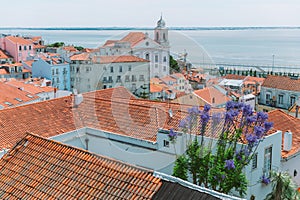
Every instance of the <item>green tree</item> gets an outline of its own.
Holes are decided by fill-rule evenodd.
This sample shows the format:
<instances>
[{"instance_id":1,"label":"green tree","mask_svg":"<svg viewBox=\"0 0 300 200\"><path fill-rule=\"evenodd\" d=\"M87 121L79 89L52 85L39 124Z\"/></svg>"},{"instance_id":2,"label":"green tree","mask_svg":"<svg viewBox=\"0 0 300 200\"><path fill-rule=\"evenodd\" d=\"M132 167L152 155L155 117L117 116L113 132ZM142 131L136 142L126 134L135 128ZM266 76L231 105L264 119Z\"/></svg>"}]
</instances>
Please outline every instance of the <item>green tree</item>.
<instances>
[{"instance_id":1,"label":"green tree","mask_svg":"<svg viewBox=\"0 0 300 200\"><path fill-rule=\"evenodd\" d=\"M56 48L64 46L66 44L63 42L56 42L47 46L50 47L58 47Z\"/></svg>"},{"instance_id":2,"label":"green tree","mask_svg":"<svg viewBox=\"0 0 300 200\"><path fill-rule=\"evenodd\" d=\"M180 68L177 61L170 55L170 70L172 70L176 72L180 72Z\"/></svg>"},{"instance_id":3,"label":"green tree","mask_svg":"<svg viewBox=\"0 0 300 200\"><path fill-rule=\"evenodd\" d=\"M265 200L299 200L300 198L299 192L297 191L297 187L295 183L293 181L290 175L286 172L271 172L271 182L273 186L273 188L272 192L268 194Z\"/></svg>"},{"instance_id":4,"label":"green tree","mask_svg":"<svg viewBox=\"0 0 300 200\"><path fill-rule=\"evenodd\" d=\"M81 51L85 48L84 47L80 46L74 46L74 48L75 48L79 51Z\"/></svg>"},{"instance_id":5,"label":"green tree","mask_svg":"<svg viewBox=\"0 0 300 200\"><path fill-rule=\"evenodd\" d=\"M184 180L187 180L188 178L188 160L185 155L180 155L182 156L179 156L175 162L175 164L174 168L173 173L172 175L176 177L180 178Z\"/></svg>"}]
</instances>

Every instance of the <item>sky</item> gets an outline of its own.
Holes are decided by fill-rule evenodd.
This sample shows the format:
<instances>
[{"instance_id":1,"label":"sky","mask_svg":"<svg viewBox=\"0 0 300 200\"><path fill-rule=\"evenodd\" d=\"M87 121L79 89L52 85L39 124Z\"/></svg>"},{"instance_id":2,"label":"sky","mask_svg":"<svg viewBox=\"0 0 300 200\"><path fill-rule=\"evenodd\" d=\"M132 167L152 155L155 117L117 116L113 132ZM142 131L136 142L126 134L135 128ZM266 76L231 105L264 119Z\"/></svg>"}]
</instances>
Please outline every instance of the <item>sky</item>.
<instances>
[{"instance_id":1,"label":"sky","mask_svg":"<svg viewBox=\"0 0 300 200\"><path fill-rule=\"evenodd\" d=\"M122 27L154 27L161 14L169 27L191 27L248 26L300 26L300 0L180 0L99 0L9 0L1 2L0 17L0 27L111 27L115 26Z\"/></svg>"}]
</instances>

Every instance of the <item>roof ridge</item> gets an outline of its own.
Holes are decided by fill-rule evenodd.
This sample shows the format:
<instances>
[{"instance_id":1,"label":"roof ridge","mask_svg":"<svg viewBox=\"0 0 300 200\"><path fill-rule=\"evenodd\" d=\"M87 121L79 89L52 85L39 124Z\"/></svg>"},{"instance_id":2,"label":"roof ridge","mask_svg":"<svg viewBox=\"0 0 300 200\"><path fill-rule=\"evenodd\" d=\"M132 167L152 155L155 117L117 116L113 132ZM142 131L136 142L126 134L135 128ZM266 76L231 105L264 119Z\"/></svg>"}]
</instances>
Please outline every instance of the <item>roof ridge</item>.
<instances>
[{"instance_id":1,"label":"roof ridge","mask_svg":"<svg viewBox=\"0 0 300 200\"><path fill-rule=\"evenodd\" d=\"M63 143L58 141L35 134L31 132L27 132L25 137L24 137L19 141L18 141L12 149L8 151L8 153L3 156L12 156L10 153L10 152L15 153L14 149L15 150L19 148L17 147L24 142L24 144L28 141L29 141L31 137L39 139L45 141L64 147L71 149L73 149L78 152L84 153L90 156L94 157L98 159L104 159L107 161L111 161L125 165L140 170L144 172L151 173L153 176L153 170L134 165L129 163L106 156L94 153L90 151L80 148Z\"/></svg>"}]
</instances>

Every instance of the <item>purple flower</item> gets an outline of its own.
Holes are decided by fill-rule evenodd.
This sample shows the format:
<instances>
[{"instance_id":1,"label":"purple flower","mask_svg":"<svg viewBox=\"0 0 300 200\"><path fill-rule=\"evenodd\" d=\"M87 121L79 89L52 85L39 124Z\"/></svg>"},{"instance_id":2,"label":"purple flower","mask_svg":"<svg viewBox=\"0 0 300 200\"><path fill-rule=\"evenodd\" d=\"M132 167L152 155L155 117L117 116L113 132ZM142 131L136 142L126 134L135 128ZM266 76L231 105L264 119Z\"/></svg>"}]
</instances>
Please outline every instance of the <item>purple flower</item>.
<instances>
[{"instance_id":1,"label":"purple flower","mask_svg":"<svg viewBox=\"0 0 300 200\"><path fill-rule=\"evenodd\" d=\"M201 117L201 119L202 125L208 124L206 123L209 121L210 117L208 113L203 112L200 117Z\"/></svg>"},{"instance_id":2,"label":"purple flower","mask_svg":"<svg viewBox=\"0 0 300 200\"><path fill-rule=\"evenodd\" d=\"M272 128L274 123L272 122L264 122L265 132L267 132Z\"/></svg>"},{"instance_id":3,"label":"purple flower","mask_svg":"<svg viewBox=\"0 0 300 200\"><path fill-rule=\"evenodd\" d=\"M225 168L229 170L234 169L235 169L234 160L230 159L232 160L225 160Z\"/></svg>"},{"instance_id":4,"label":"purple flower","mask_svg":"<svg viewBox=\"0 0 300 200\"><path fill-rule=\"evenodd\" d=\"M261 126L255 126L254 128L254 132L257 137L257 138L261 138L265 132L265 128Z\"/></svg>"},{"instance_id":5,"label":"purple flower","mask_svg":"<svg viewBox=\"0 0 300 200\"><path fill-rule=\"evenodd\" d=\"M187 124L187 123L186 119L182 119L179 124L179 127L182 128L186 128Z\"/></svg>"},{"instance_id":6,"label":"purple flower","mask_svg":"<svg viewBox=\"0 0 300 200\"><path fill-rule=\"evenodd\" d=\"M257 120L259 120L263 122L267 120L268 118L268 114L264 112L258 112L257 115Z\"/></svg>"},{"instance_id":7,"label":"purple flower","mask_svg":"<svg viewBox=\"0 0 300 200\"><path fill-rule=\"evenodd\" d=\"M203 112L209 112L209 111L211 107L210 105L206 104L204 107Z\"/></svg>"},{"instance_id":8,"label":"purple flower","mask_svg":"<svg viewBox=\"0 0 300 200\"><path fill-rule=\"evenodd\" d=\"M246 137L246 139L248 143L248 144L252 145L257 143L258 141L258 140L257 136L252 134L248 134Z\"/></svg>"},{"instance_id":9,"label":"purple flower","mask_svg":"<svg viewBox=\"0 0 300 200\"><path fill-rule=\"evenodd\" d=\"M193 106L193 107L188 109L188 113L191 115L198 115L200 112L198 108L198 106Z\"/></svg>"},{"instance_id":10,"label":"purple flower","mask_svg":"<svg viewBox=\"0 0 300 200\"><path fill-rule=\"evenodd\" d=\"M257 118L255 117L257 116L248 116L247 115L246 120L247 125L250 125L255 122Z\"/></svg>"},{"instance_id":11,"label":"purple flower","mask_svg":"<svg viewBox=\"0 0 300 200\"><path fill-rule=\"evenodd\" d=\"M249 105L244 105L243 110L243 116L251 116L253 114L253 110L251 106Z\"/></svg>"},{"instance_id":12,"label":"purple flower","mask_svg":"<svg viewBox=\"0 0 300 200\"><path fill-rule=\"evenodd\" d=\"M169 132L169 137L176 137L176 135L177 135L174 131L172 127Z\"/></svg>"},{"instance_id":13,"label":"purple flower","mask_svg":"<svg viewBox=\"0 0 300 200\"><path fill-rule=\"evenodd\" d=\"M225 115L225 123L230 122L232 122L234 119L239 113L237 110L230 110L226 112Z\"/></svg>"},{"instance_id":14,"label":"purple flower","mask_svg":"<svg viewBox=\"0 0 300 200\"><path fill-rule=\"evenodd\" d=\"M217 123L216 124L220 122L222 118L222 114L220 113L213 113L212 115L212 119L213 123Z\"/></svg>"},{"instance_id":15,"label":"purple flower","mask_svg":"<svg viewBox=\"0 0 300 200\"><path fill-rule=\"evenodd\" d=\"M233 101L229 101L227 102L226 103L226 109L227 111L234 108L235 104Z\"/></svg>"},{"instance_id":16,"label":"purple flower","mask_svg":"<svg viewBox=\"0 0 300 200\"><path fill-rule=\"evenodd\" d=\"M271 182L270 178L266 177L263 175L262 178L262 183L266 184L267 185Z\"/></svg>"},{"instance_id":17,"label":"purple flower","mask_svg":"<svg viewBox=\"0 0 300 200\"><path fill-rule=\"evenodd\" d=\"M227 177L223 174L221 176L222 181L223 180Z\"/></svg>"}]
</instances>

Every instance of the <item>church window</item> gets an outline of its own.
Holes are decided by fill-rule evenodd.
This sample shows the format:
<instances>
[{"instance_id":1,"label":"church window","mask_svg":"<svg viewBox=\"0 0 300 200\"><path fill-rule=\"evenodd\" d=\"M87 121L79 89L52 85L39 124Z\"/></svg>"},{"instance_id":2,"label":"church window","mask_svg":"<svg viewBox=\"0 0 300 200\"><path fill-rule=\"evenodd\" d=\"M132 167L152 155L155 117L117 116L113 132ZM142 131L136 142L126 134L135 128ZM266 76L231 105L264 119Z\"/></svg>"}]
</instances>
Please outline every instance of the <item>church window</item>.
<instances>
[{"instance_id":1,"label":"church window","mask_svg":"<svg viewBox=\"0 0 300 200\"><path fill-rule=\"evenodd\" d=\"M156 36L156 40L159 40L159 33L157 31Z\"/></svg>"},{"instance_id":2,"label":"church window","mask_svg":"<svg viewBox=\"0 0 300 200\"><path fill-rule=\"evenodd\" d=\"M148 52L145 56L145 59L148 60L149 60L150 57Z\"/></svg>"},{"instance_id":3,"label":"church window","mask_svg":"<svg viewBox=\"0 0 300 200\"><path fill-rule=\"evenodd\" d=\"M163 33L163 39L165 42L166 38L165 33Z\"/></svg>"}]
</instances>

